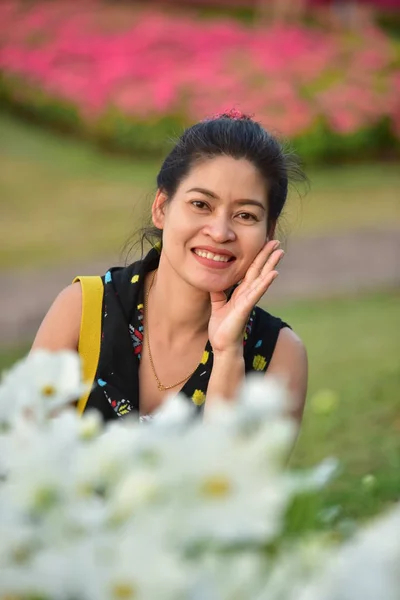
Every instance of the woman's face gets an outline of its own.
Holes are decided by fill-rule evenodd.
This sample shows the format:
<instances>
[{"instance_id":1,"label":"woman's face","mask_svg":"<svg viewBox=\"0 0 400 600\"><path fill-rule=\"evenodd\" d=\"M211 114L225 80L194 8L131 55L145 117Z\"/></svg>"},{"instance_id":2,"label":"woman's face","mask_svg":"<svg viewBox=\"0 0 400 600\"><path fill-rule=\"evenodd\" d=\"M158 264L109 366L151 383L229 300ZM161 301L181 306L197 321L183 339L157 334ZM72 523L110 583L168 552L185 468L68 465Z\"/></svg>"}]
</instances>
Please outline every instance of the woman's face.
<instances>
[{"instance_id":1,"label":"woman's face","mask_svg":"<svg viewBox=\"0 0 400 600\"><path fill-rule=\"evenodd\" d=\"M194 287L206 291L220 291L228 289L244 277L249 266L267 241L267 192L265 183L258 171L249 161L225 156L219 156L196 164L179 186L175 195L171 201L164 203L165 197L159 191L153 206L153 220L156 226L163 229L163 254L177 274Z\"/></svg>"}]
</instances>

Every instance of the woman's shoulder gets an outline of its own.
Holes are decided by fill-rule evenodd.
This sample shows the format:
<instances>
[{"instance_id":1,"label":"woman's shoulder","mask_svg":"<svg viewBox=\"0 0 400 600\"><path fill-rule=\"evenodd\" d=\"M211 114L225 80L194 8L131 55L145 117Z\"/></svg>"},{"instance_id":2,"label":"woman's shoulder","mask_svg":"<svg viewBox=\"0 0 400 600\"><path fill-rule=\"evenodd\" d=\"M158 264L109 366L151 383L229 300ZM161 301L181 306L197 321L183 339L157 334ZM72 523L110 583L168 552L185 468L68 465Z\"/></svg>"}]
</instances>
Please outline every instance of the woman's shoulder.
<instances>
[{"instance_id":1,"label":"woman's shoulder","mask_svg":"<svg viewBox=\"0 0 400 600\"><path fill-rule=\"evenodd\" d=\"M275 349L269 365L268 374L279 377L286 383L291 399L291 413L299 423L302 417L307 393L308 377L308 358L306 348L299 336L291 329L287 328L283 328L278 337Z\"/></svg>"},{"instance_id":2,"label":"woman's shoulder","mask_svg":"<svg viewBox=\"0 0 400 600\"><path fill-rule=\"evenodd\" d=\"M51 315L53 319L57 319L59 317L67 315L73 317L79 316L80 319L82 308L82 289L79 281L74 281L74 282L62 289L56 297L47 314L47 316Z\"/></svg>"},{"instance_id":3,"label":"woman's shoulder","mask_svg":"<svg viewBox=\"0 0 400 600\"><path fill-rule=\"evenodd\" d=\"M259 343L261 351L265 346L267 356L266 365L268 375L274 375L283 378L292 397L292 404L291 413L300 422L304 406L307 391L308 369L308 361L306 347L301 339L285 321L256 306L255 313L257 320L254 340L259 337L262 342L255 342L253 354L256 350ZM258 364L265 365L258 354L252 359Z\"/></svg>"},{"instance_id":4,"label":"woman's shoulder","mask_svg":"<svg viewBox=\"0 0 400 600\"><path fill-rule=\"evenodd\" d=\"M63 289L55 299L43 320L36 335L32 348L45 348L49 350L70 349L77 349L79 338L82 308L82 292L80 282L74 282Z\"/></svg>"}]
</instances>

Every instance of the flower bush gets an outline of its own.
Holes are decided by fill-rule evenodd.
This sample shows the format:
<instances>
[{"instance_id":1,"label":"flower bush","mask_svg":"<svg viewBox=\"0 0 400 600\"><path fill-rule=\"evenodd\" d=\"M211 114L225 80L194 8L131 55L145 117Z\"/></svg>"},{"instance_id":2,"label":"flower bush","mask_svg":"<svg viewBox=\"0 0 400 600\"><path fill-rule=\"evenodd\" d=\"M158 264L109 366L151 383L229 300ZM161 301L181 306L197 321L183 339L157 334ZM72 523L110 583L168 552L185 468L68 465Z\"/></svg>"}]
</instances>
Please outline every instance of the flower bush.
<instances>
[{"instance_id":1,"label":"flower bush","mask_svg":"<svg viewBox=\"0 0 400 600\"><path fill-rule=\"evenodd\" d=\"M143 422L131 418L103 427L96 412L79 417L69 403L83 392L78 355L68 352L52 354L37 350L3 377L0 390L0 598L84 600L112 599L267 600L343 600L353 598L394 600L399 588L399 575L396 566L400 557L399 509L341 547L334 547L326 534L321 537L309 532L305 510L336 466L330 460L309 472L291 472L283 467L294 438L295 426L286 416L287 394L275 379L250 379L233 404L216 400L205 422L193 418L193 408L186 399L172 396L152 419Z\"/></svg>"},{"instance_id":2,"label":"flower bush","mask_svg":"<svg viewBox=\"0 0 400 600\"><path fill-rule=\"evenodd\" d=\"M131 7L116 8L93 0L89 3L43 2L26 3L21 0L6 0L0 4L1 31L0 36L0 92L2 99L53 125L76 131L115 148L137 152L163 152L170 136L179 133L184 125L235 106L250 113L277 134L293 140L304 158L318 160L368 154L397 149L400 136L400 76L397 47L380 31L372 26L362 34L335 33L304 27L251 28L227 19L201 21L192 16Z\"/></svg>"}]
</instances>

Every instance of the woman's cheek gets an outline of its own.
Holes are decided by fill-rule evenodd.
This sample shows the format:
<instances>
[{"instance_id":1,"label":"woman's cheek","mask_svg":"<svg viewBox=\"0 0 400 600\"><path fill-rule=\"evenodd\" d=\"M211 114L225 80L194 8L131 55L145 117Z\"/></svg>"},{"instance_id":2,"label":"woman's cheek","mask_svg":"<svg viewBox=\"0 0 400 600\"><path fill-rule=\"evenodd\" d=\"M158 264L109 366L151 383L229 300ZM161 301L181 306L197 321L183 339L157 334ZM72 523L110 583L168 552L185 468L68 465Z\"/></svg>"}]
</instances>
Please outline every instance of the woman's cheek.
<instances>
[{"instance_id":1,"label":"woman's cheek","mask_svg":"<svg viewBox=\"0 0 400 600\"><path fill-rule=\"evenodd\" d=\"M232 284L236 284L242 280L243 280L248 270L254 259L254 257L252 260L246 261L246 263L242 265L238 271L235 275L235 279L236 281Z\"/></svg>"},{"instance_id":2,"label":"woman's cheek","mask_svg":"<svg viewBox=\"0 0 400 600\"><path fill-rule=\"evenodd\" d=\"M248 256L246 252L246 260L240 265L240 269L236 275L237 282L243 280L249 268L257 256L261 251L264 247L267 240L266 237L264 238L258 243L256 247L251 249L248 254Z\"/></svg>"},{"instance_id":3,"label":"woman's cheek","mask_svg":"<svg viewBox=\"0 0 400 600\"><path fill-rule=\"evenodd\" d=\"M254 241L250 250L250 247L248 253L246 253L246 262L245 268L246 272L247 270L265 246L267 240L266 236L260 236L260 237L254 245Z\"/></svg>"}]
</instances>

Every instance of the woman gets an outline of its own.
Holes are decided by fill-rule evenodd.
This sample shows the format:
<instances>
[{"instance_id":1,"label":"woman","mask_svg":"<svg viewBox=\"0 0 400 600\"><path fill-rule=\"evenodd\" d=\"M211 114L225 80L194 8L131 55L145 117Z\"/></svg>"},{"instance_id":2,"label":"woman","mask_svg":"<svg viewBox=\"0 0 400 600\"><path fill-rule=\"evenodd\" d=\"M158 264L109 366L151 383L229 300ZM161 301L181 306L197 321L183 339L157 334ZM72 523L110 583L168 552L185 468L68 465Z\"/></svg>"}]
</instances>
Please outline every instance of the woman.
<instances>
[{"instance_id":1,"label":"woman","mask_svg":"<svg viewBox=\"0 0 400 600\"><path fill-rule=\"evenodd\" d=\"M276 268L284 254L274 236L276 224L286 201L289 175L303 177L292 155L286 156L278 142L256 122L245 115L233 111L197 124L186 130L165 160L157 179L158 189L152 207L152 220L160 240L144 259L126 267L110 269L102 279L102 310L91 316L101 331L101 345L95 367L95 384L83 409L96 407L107 421L134 411L146 416L158 408L168 393L181 391L198 406L199 413L216 397L232 398L247 372L256 370L282 376L286 379L293 398L293 414L300 420L305 400L307 384L307 358L302 342L287 324L255 306L278 275ZM55 350L80 348L82 309L82 285L77 281L62 291L47 314L38 332L33 346Z\"/></svg>"}]
</instances>

